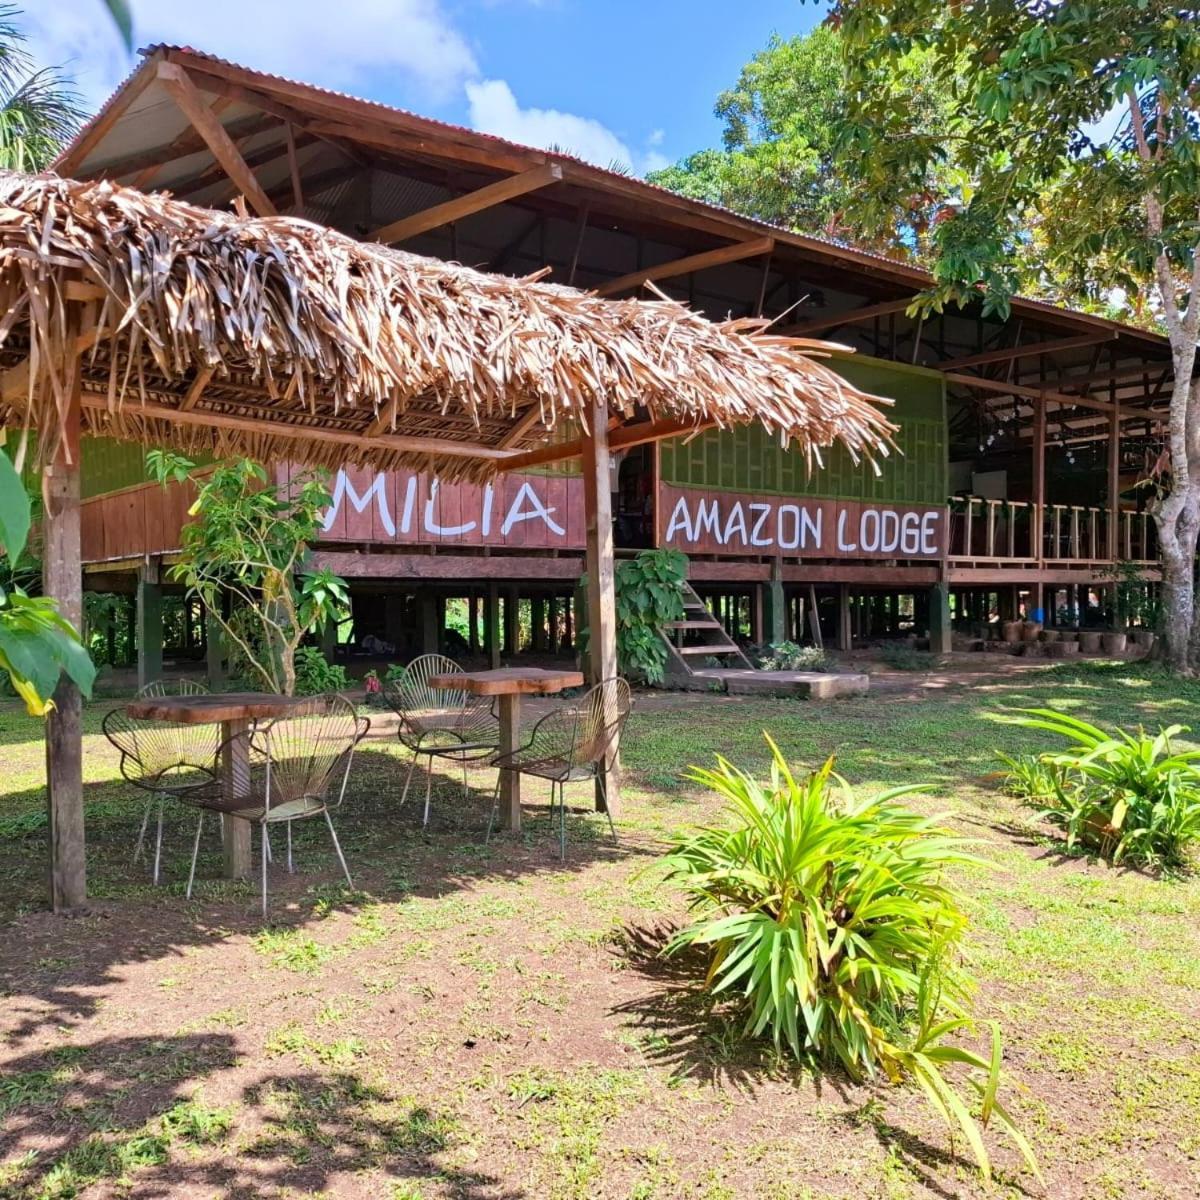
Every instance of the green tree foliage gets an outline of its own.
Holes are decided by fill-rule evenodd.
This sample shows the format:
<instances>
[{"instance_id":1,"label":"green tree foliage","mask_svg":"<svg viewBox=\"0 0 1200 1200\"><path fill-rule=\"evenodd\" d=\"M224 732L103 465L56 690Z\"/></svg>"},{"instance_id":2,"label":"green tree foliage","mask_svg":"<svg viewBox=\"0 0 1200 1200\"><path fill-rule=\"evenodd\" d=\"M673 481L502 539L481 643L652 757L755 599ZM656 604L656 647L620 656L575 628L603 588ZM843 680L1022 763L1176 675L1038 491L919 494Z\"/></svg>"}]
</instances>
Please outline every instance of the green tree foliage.
<instances>
[{"instance_id":1,"label":"green tree foliage","mask_svg":"<svg viewBox=\"0 0 1200 1200\"><path fill-rule=\"evenodd\" d=\"M326 569L310 571L303 566L311 544L321 531L323 514L332 501L323 478L313 475L293 478L285 490L270 482L264 468L245 458L219 464L204 476L196 476L194 463L171 452L152 450L146 455L150 475L162 484L195 481L199 494L190 511L194 519L182 530L182 556L170 573L200 599L221 627L235 653L254 679L271 692L292 695L296 689L296 653L303 640L337 615L348 599L344 582ZM223 598L230 598L231 617L223 616Z\"/></svg>"},{"instance_id":2,"label":"green tree foliage","mask_svg":"<svg viewBox=\"0 0 1200 1200\"><path fill-rule=\"evenodd\" d=\"M1119 285L1133 296L1136 310L1156 309L1171 341L1175 368L1168 432L1169 468L1154 512L1163 556L1163 631L1167 662L1178 671L1192 673L1200 666L1200 636L1193 577L1200 521L1200 396L1194 384L1200 320L1200 11L1163 0L1033 0L1018 5L991 0L891 0L839 0L831 18L839 26L851 98L835 132L839 162L862 183L864 204L876 213L884 212L899 180L928 179L931 168L954 160L963 167L963 183L945 195L931 241L933 285L921 303L932 310L982 296L985 311L1007 315L1011 296L1039 251L1044 277L1099 289ZM953 112L932 137L906 137L897 128L892 99L873 90L870 82L915 52L922 53L931 77L952 90Z\"/></svg>"},{"instance_id":3,"label":"green tree foliage","mask_svg":"<svg viewBox=\"0 0 1200 1200\"><path fill-rule=\"evenodd\" d=\"M880 209L861 204L857 178L838 163L836 138L847 109L846 74L839 33L829 28L820 28L807 35L784 39L776 37L744 67L736 85L719 96L714 111L724 126L722 149L702 150L647 178L676 192L798 231L853 240L905 254L921 254L934 216L933 201L955 174L949 163L930 163L927 178L909 175ZM949 109L945 91L924 67L924 55L916 51L879 72L872 85L892 100L892 118L900 137L931 137Z\"/></svg>"},{"instance_id":4,"label":"green tree foliage","mask_svg":"<svg viewBox=\"0 0 1200 1200\"><path fill-rule=\"evenodd\" d=\"M74 628L61 616L53 599L29 594L26 588L37 580L26 581L21 561L31 526L31 503L21 477L6 455L0 453L0 543L4 547L0 570L5 582L0 588L0 670L5 671L15 691L23 699L30 715L43 716L54 706L51 697L63 672L75 682L86 697L90 695L96 671Z\"/></svg>"},{"instance_id":5,"label":"green tree foliage","mask_svg":"<svg viewBox=\"0 0 1200 1200\"><path fill-rule=\"evenodd\" d=\"M49 66L38 67L26 48L26 36L17 23L21 10L12 4L0 4L0 169L36 172L46 167L77 131L87 114L70 80L57 68Z\"/></svg>"},{"instance_id":6,"label":"green tree foliage","mask_svg":"<svg viewBox=\"0 0 1200 1200\"><path fill-rule=\"evenodd\" d=\"M749 1038L769 1037L779 1051L826 1066L838 1065L856 1080L883 1075L891 1081L914 1080L954 1134L963 1134L985 1176L991 1167L980 1129L994 1116L1013 1138L1036 1173L1032 1151L997 1098L1001 1057L1000 1031L992 1022L988 1057L947 1042L975 1026L968 1008L970 982L953 958L967 920L945 877L947 870L976 861L950 832L897 802L916 787L896 789L871 800L857 801L833 772L832 760L806 778L797 779L771 739L772 774L766 786L719 757L715 770L692 769L688 776L725 800L726 821L679 838L667 859L668 879L686 891L696 919L673 938L668 954L700 947L710 958L705 983L715 1002L733 1006ZM945 1073L948 1066L962 1071L961 1085ZM957 1090L964 1084L975 1092L967 1098ZM970 1110L978 1099L979 1120Z\"/></svg>"}]
</instances>

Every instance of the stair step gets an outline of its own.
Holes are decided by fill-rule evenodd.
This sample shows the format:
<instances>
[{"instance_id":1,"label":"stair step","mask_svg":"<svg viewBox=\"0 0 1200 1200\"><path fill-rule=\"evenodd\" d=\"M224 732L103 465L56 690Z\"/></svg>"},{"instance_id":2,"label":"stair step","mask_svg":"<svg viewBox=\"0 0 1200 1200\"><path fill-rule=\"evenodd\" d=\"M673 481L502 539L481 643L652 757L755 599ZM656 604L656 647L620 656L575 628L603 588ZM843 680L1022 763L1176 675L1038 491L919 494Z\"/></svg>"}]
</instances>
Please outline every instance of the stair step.
<instances>
[{"instance_id":1,"label":"stair step","mask_svg":"<svg viewBox=\"0 0 1200 1200\"><path fill-rule=\"evenodd\" d=\"M723 627L715 621L697 620L685 620L666 622L663 628L685 630L708 629L714 629L724 633Z\"/></svg>"},{"instance_id":2,"label":"stair step","mask_svg":"<svg viewBox=\"0 0 1200 1200\"><path fill-rule=\"evenodd\" d=\"M685 656L706 655L711 656L732 655L740 655L742 651L735 645L728 644L724 645L705 645L687 646L678 648L678 654Z\"/></svg>"}]
</instances>

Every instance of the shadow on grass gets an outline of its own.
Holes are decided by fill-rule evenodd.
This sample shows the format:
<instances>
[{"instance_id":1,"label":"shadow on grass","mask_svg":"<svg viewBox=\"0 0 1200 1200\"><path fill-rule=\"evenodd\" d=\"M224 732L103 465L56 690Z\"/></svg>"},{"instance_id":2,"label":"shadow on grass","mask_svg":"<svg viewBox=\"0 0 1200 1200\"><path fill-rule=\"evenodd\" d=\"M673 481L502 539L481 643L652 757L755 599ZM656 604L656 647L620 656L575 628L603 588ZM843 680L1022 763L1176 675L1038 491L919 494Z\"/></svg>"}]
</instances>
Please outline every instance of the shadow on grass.
<instances>
[{"instance_id":1,"label":"shadow on grass","mask_svg":"<svg viewBox=\"0 0 1200 1200\"><path fill-rule=\"evenodd\" d=\"M9 1063L0 1090L0 1116L6 1119L0 1145L0 1194L8 1200L64 1200L96 1185L148 1197L204 1193L254 1198L289 1194L323 1194L344 1176L379 1170L398 1187L434 1179L451 1184L462 1200L519 1200L526 1193L505 1188L496 1177L446 1166L438 1156L460 1144L464 1135L453 1115L423 1106L385 1083L368 1083L353 1070L321 1070L309 1066L265 1072L243 1087L235 1103L213 1104L206 1097L204 1082L238 1060L234 1042L227 1034L163 1038L108 1038L35 1052Z\"/></svg>"},{"instance_id":2,"label":"shadow on grass","mask_svg":"<svg viewBox=\"0 0 1200 1200\"><path fill-rule=\"evenodd\" d=\"M492 772L471 771L472 785L463 796L461 778L435 772L430 825L421 825L423 794L398 807L407 761L381 747L369 745L357 755L344 803L332 815L355 887L346 887L323 819L296 821L293 838L294 874L287 874L282 855L283 830L276 833L276 859L269 868L269 918L264 922L260 909L257 835L250 880L223 880L221 844L216 819L206 819L192 901L184 893L198 812L169 802L164 820L162 886L153 887L147 862L131 863L145 800L127 785L116 781L85 785L88 825L89 911L69 920L44 912L45 833L37 824L0 842L1 906L19 918L8 925L0 949L0 993L6 996L8 1042L15 1049L39 1031L85 1020L98 1013L105 987L118 982L124 965L182 958L194 947L261 933L265 927L297 929L315 924L338 910L353 910L377 901L438 898L475 889L482 882L587 872L596 864L648 857L656 852L629 839L613 844L604 815L572 807L568 788L567 857L559 859L558 822L549 820L549 803L530 803L521 836L501 832L484 845L484 833L492 802ZM39 789L8 798L17 811L29 812L45 804Z\"/></svg>"},{"instance_id":3,"label":"shadow on grass","mask_svg":"<svg viewBox=\"0 0 1200 1200\"><path fill-rule=\"evenodd\" d=\"M744 1015L716 1003L703 990L709 958L695 946L670 957L663 954L677 927L669 924L627 927L618 951L628 965L653 986L653 990L618 1007L615 1011L632 1019L641 1032L641 1052L652 1062L670 1068L675 1074L752 1093L767 1079L809 1084L819 1099L827 1088L848 1108L836 1118L845 1124L870 1127L884 1150L897 1156L909 1172L932 1194L950 1200L961 1193L946 1188L943 1182L959 1169L974 1169L974 1163L920 1137L886 1122L882 1115L887 1096L896 1090L885 1083L855 1083L837 1068L824 1070L814 1064L800 1065L787 1056L776 1053L770 1043L750 1041L743 1033ZM1021 1183L1007 1182L1024 1193Z\"/></svg>"}]
</instances>

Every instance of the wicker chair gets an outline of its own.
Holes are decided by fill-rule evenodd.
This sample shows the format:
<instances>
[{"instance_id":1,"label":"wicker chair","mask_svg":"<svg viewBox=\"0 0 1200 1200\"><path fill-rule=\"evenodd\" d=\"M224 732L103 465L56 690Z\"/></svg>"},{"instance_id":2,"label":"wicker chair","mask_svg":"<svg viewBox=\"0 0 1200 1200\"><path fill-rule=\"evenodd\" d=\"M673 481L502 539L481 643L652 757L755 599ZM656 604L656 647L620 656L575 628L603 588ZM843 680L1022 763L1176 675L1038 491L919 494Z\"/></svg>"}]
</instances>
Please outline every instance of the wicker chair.
<instances>
[{"instance_id":1,"label":"wicker chair","mask_svg":"<svg viewBox=\"0 0 1200 1200\"><path fill-rule=\"evenodd\" d=\"M496 756L492 763L499 768L549 780L551 784L551 819L553 819L555 787L558 791L560 830L560 857L565 859L565 784L591 779L596 780L604 797L604 767L618 747L621 732L632 706L632 697L628 682L615 676L595 685L577 703L556 708L533 726L527 743L509 754ZM492 810L485 840L489 840L499 809L500 776L498 772ZM605 809L614 842L618 839L605 796Z\"/></svg>"},{"instance_id":2,"label":"wicker chair","mask_svg":"<svg viewBox=\"0 0 1200 1200\"><path fill-rule=\"evenodd\" d=\"M385 699L400 717L399 740L413 755L406 777L400 805L405 804L415 766L420 755L428 756L423 825L428 826L434 757L462 763L464 799L467 793L467 766L470 761L489 759L497 752L499 741L499 723L489 698L472 696L465 691L430 687L429 681L433 676L462 673L462 668L450 658L437 654L429 654L413 659L400 679L385 686Z\"/></svg>"},{"instance_id":3,"label":"wicker chair","mask_svg":"<svg viewBox=\"0 0 1200 1200\"><path fill-rule=\"evenodd\" d=\"M349 701L338 695L320 696L279 718L234 735L220 749L232 749L234 758L246 763L238 778L238 797L227 797L217 788L195 794L188 800L202 809L242 818L260 826L261 835L262 912L267 915L267 868L271 859L267 830L269 825L284 822L287 832L287 869L293 871L291 826L293 821L324 815L340 865L351 888L353 884L329 811L344 799L354 750L369 730L370 721L357 715ZM187 893L190 897L204 817L202 810L197 826Z\"/></svg>"},{"instance_id":4,"label":"wicker chair","mask_svg":"<svg viewBox=\"0 0 1200 1200\"><path fill-rule=\"evenodd\" d=\"M156 886L160 878L164 802L168 799L185 801L199 790L213 786L218 778L217 753L219 742L219 726L203 724L174 724L156 720L143 720L130 717L121 709L114 709L105 716L102 726L104 733L121 754L120 770L125 779L139 789L149 793L133 857L135 864L141 857L152 810L157 806L157 816L153 876ZM160 681L147 684L136 693L138 698L199 695L208 694L208 689L202 684L186 680Z\"/></svg>"}]
</instances>

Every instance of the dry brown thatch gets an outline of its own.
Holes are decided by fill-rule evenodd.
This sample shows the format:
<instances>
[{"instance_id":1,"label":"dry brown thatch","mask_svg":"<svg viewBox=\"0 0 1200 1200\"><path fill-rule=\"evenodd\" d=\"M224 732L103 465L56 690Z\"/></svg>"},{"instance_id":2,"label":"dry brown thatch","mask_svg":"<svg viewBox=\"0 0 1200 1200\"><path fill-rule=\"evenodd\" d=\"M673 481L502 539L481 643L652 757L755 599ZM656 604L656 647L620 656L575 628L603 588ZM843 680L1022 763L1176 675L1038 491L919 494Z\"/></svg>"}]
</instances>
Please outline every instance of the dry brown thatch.
<instances>
[{"instance_id":1,"label":"dry brown thatch","mask_svg":"<svg viewBox=\"0 0 1200 1200\"><path fill-rule=\"evenodd\" d=\"M487 476L505 453L545 443L550 432L601 396L614 415L645 407L653 417L728 425L758 419L808 452L839 439L855 454L886 455L892 427L869 397L814 360L825 344L756 334L757 322L712 323L672 301L610 301L560 286L503 277L354 240L309 222L212 211L109 184L7 174L0 178L0 358L7 367L0 421L55 431L66 401L61 365L72 318L64 289L71 278L103 286L95 344L84 357L84 431L185 449L327 465L354 462L433 469L448 478ZM517 418L536 404L541 419L507 450L496 449ZM492 457L461 457L446 441L492 447ZM438 440L414 447L411 436ZM43 455L55 439L39 438Z\"/></svg>"}]
</instances>

